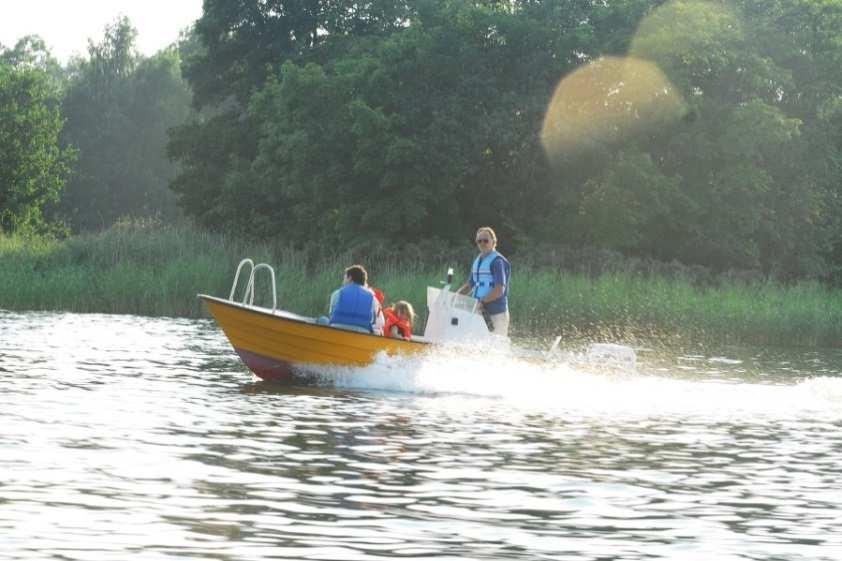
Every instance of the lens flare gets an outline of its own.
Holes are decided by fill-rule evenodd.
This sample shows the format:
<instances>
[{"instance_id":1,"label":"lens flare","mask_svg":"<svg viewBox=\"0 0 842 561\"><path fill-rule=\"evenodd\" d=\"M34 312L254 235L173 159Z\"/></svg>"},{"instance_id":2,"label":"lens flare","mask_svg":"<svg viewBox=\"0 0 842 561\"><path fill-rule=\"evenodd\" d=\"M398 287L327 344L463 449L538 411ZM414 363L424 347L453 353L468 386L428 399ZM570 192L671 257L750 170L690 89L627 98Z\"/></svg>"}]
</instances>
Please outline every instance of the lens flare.
<instances>
[{"instance_id":1,"label":"lens flare","mask_svg":"<svg viewBox=\"0 0 842 561\"><path fill-rule=\"evenodd\" d=\"M699 0L676 0L664 4L642 19L632 40L628 56L599 58L577 69L562 79L555 91L546 113L541 133L542 144L551 162L563 161L564 157L602 146L612 147L632 136L660 130L688 114L688 107L684 96L702 93L682 81L671 81L670 76L683 74L676 69L697 66L701 73L729 51L729 46L743 41L743 27L739 19L725 3Z\"/></svg>"},{"instance_id":2,"label":"lens flare","mask_svg":"<svg viewBox=\"0 0 842 561\"><path fill-rule=\"evenodd\" d=\"M683 97L654 63L636 58L603 57L581 67L565 77L556 88L544 120L541 135L542 144L551 160L601 145L611 144L652 127L663 126L681 117L686 112Z\"/></svg>"}]
</instances>

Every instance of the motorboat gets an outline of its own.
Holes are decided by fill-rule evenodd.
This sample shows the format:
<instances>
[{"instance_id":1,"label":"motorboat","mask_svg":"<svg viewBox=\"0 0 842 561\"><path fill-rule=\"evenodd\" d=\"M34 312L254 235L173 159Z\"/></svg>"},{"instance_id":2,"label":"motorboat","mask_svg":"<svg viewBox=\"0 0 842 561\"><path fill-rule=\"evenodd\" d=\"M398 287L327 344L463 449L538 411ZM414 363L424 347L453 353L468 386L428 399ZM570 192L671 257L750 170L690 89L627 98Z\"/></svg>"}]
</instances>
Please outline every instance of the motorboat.
<instances>
[{"instance_id":1,"label":"motorboat","mask_svg":"<svg viewBox=\"0 0 842 561\"><path fill-rule=\"evenodd\" d=\"M269 264L256 264L249 258L239 263L228 299L202 294L198 295L245 365L259 378L269 381L296 382L320 367L331 366L362 367L373 363L380 354L413 356L427 352L438 344L482 344L499 348L508 346L508 338L490 332L474 298L451 291L452 269L448 273L444 287L427 287L427 302L428 314L423 335L415 335L409 340L353 331L321 323L316 317L309 317L278 308L275 272ZM269 272L272 293L272 308L254 305L255 273L262 270ZM249 270L242 299L234 300L240 276L243 270Z\"/></svg>"}]
</instances>

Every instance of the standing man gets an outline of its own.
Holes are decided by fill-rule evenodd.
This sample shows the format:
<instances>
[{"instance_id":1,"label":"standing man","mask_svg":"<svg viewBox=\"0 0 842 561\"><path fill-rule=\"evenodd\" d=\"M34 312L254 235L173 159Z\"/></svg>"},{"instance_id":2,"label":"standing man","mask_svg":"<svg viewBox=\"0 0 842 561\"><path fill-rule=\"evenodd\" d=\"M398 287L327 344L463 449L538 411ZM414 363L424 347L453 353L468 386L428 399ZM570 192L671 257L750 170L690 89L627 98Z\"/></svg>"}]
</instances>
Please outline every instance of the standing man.
<instances>
[{"instance_id":1,"label":"standing man","mask_svg":"<svg viewBox=\"0 0 842 561\"><path fill-rule=\"evenodd\" d=\"M479 299L479 305L490 318L490 327L495 334L507 336L509 325L508 294L511 272L511 265L503 255L496 251L497 239L495 232L489 227L482 227L477 230L475 240L480 253L474 261L472 266L470 279L458 289L458 293L465 294L470 292L473 297Z\"/></svg>"}]
</instances>

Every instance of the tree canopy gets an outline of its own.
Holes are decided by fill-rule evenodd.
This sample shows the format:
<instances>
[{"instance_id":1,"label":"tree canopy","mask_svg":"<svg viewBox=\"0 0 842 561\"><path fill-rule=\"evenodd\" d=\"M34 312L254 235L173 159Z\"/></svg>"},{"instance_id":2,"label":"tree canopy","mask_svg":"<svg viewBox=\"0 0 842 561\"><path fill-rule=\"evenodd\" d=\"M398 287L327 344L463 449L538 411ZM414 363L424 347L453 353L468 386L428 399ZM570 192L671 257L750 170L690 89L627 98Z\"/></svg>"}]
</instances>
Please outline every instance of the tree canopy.
<instances>
[{"instance_id":1,"label":"tree canopy","mask_svg":"<svg viewBox=\"0 0 842 561\"><path fill-rule=\"evenodd\" d=\"M170 154L184 165L173 185L186 212L205 225L260 236L279 236L297 243L405 243L432 236L453 244L475 225L491 222L508 240L605 247L632 254L725 268L756 268L783 275L826 275L839 256L839 105L842 2L833 0L719 1L683 0L625 0L607 3L561 0L372 2L363 11L355 1L326 2L206 2L185 72L195 92L194 104L214 112L180 127L172 137Z\"/></svg>"},{"instance_id":2,"label":"tree canopy","mask_svg":"<svg viewBox=\"0 0 842 561\"><path fill-rule=\"evenodd\" d=\"M23 38L13 49L0 49L0 232L42 232L50 228L43 214L47 206L58 201L72 163L74 154L72 150L60 148L58 140L62 127L60 108L60 92L51 73L57 65L44 48L43 43L35 38Z\"/></svg>"},{"instance_id":3,"label":"tree canopy","mask_svg":"<svg viewBox=\"0 0 842 561\"><path fill-rule=\"evenodd\" d=\"M166 158L167 129L186 120L190 103L189 90L181 78L179 53L174 49L167 49L150 58L140 57L135 50L136 31L127 18L121 18L107 27L101 42L90 42L87 58L75 60L69 67L62 110L67 121L62 137L63 144L78 149L79 159L59 206L59 215L77 231L105 228L124 216L158 216L166 220L176 215L175 198L168 185L175 173L175 166Z\"/></svg>"},{"instance_id":4,"label":"tree canopy","mask_svg":"<svg viewBox=\"0 0 842 561\"><path fill-rule=\"evenodd\" d=\"M0 222L4 231L82 231L106 228L123 216L156 216L168 220L178 215L174 193L168 188L177 166L165 156L169 128L185 121L190 110L190 91L181 76L180 54L174 46L151 57L141 57L135 50L136 31L127 18L119 18L105 28L102 41L89 40L88 57L77 57L64 68L52 57L43 40L36 36L22 37L12 49L0 47Z\"/></svg>"}]
</instances>

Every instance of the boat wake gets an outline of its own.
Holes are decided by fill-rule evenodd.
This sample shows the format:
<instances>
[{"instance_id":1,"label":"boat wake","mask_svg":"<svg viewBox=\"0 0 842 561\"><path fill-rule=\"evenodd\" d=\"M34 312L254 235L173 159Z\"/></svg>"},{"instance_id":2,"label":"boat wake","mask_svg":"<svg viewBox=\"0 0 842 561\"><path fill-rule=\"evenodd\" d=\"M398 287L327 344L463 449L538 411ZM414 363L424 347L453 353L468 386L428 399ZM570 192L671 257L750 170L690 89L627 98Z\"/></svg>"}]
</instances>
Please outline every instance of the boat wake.
<instances>
[{"instance_id":1,"label":"boat wake","mask_svg":"<svg viewBox=\"0 0 842 561\"><path fill-rule=\"evenodd\" d=\"M382 354L371 365L361 368L338 367L320 368L312 373L316 384L345 389L386 391L422 395L454 395L469 399L496 400L518 407L583 415L678 416L696 416L724 418L760 416L778 418L809 416L842 417L842 378L830 376L800 377L784 381L760 383L752 379L722 378L695 372L690 375L680 369L649 368L644 363L633 370L589 363L569 354L552 358L520 356L508 353L472 353L465 350L443 348L425 355L412 357L392 357Z\"/></svg>"}]
</instances>

